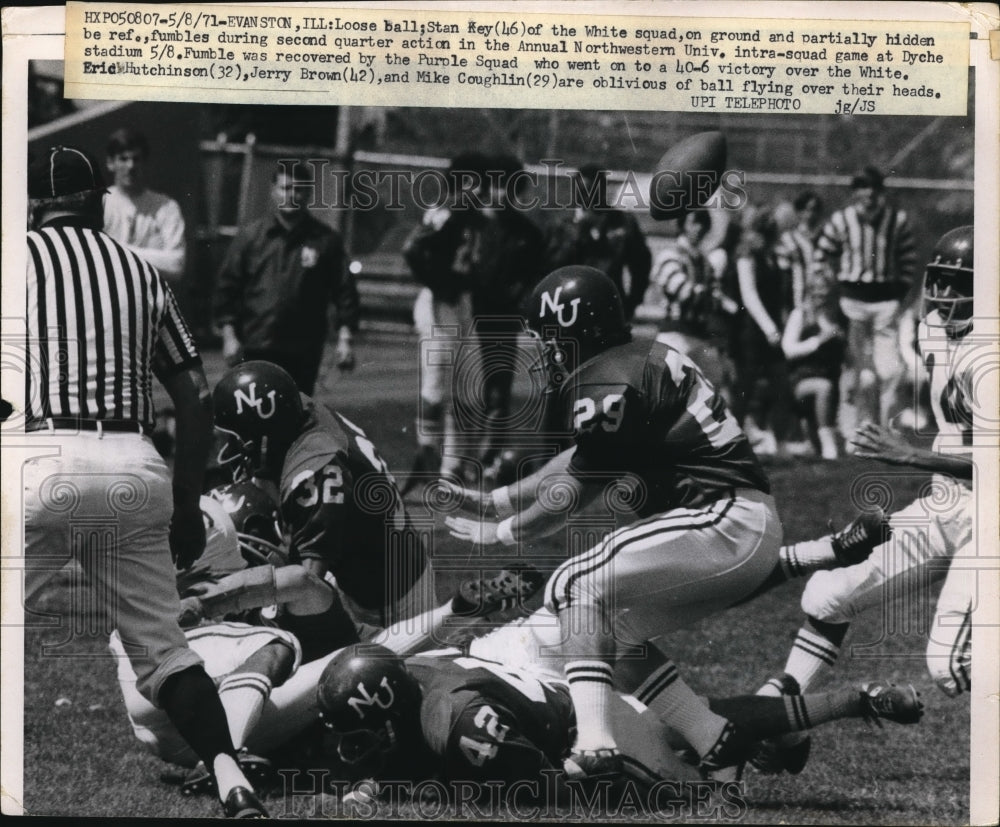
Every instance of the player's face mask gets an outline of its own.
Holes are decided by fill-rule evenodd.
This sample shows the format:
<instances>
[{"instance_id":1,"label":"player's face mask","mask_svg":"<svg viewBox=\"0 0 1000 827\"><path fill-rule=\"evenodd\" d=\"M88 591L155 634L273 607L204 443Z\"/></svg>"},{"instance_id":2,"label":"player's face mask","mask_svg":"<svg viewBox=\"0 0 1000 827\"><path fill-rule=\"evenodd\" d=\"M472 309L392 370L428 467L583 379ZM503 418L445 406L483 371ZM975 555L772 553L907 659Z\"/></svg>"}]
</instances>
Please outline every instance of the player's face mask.
<instances>
[{"instance_id":1,"label":"player's face mask","mask_svg":"<svg viewBox=\"0 0 1000 827\"><path fill-rule=\"evenodd\" d=\"M543 340L537 333L530 331L529 336L536 353L530 368L533 385L537 390L552 393L559 391L573 369L576 350L573 342L552 337Z\"/></svg>"},{"instance_id":2,"label":"player's face mask","mask_svg":"<svg viewBox=\"0 0 1000 827\"><path fill-rule=\"evenodd\" d=\"M383 727L376 730L360 729L340 733L325 721L324 752L344 766L350 775L357 778L377 777L384 768L388 759L395 751L398 743L397 734L391 721L386 721Z\"/></svg>"},{"instance_id":3,"label":"player's face mask","mask_svg":"<svg viewBox=\"0 0 1000 827\"><path fill-rule=\"evenodd\" d=\"M924 305L923 315L928 326L946 329L950 335L962 336L971 326L974 308L972 272L955 268L929 268L925 274ZM927 315L932 311L936 311L936 318Z\"/></svg>"}]
</instances>

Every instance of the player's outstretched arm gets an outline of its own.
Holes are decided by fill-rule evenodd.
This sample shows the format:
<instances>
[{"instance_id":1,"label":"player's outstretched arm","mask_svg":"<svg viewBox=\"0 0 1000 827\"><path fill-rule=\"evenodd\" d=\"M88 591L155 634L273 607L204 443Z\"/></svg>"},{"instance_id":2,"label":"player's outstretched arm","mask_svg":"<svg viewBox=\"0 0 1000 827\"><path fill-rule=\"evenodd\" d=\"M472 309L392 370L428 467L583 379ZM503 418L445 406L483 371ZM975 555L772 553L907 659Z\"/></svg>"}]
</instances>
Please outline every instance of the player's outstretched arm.
<instances>
[{"instance_id":1,"label":"player's outstretched arm","mask_svg":"<svg viewBox=\"0 0 1000 827\"><path fill-rule=\"evenodd\" d=\"M874 423L867 422L860 425L851 441L856 447L855 456L874 459L893 465L903 465L951 475L961 479L971 480L973 475L973 466L970 453L944 454L921 448L910 443L896 431Z\"/></svg>"},{"instance_id":2,"label":"player's outstretched arm","mask_svg":"<svg viewBox=\"0 0 1000 827\"><path fill-rule=\"evenodd\" d=\"M452 536L477 545L490 545L498 543L512 546L522 540L544 537L563 527L572 512L586 505L598 496L604 487L600 482L583 480L568 471L558 473L549 473L540 477L534 492L534 501L524 509L498 522L484 521L459 517L446 517L445 522Z\"/></svg>"},{"instance_id":3,"label":"player's outstretched arm","mask_svg":"<svg viewBox=\"0 0 1000 827\"><path fill-rule=\"evenodd\" d=\"M514 483L486 492L461 486L449 480L441 479L438 484L458 500L460 510L473 514L491 516L492 512L500 519L507 518L531 505L537 498L539 486L547 479L564 474L567 470L576 447L566 450L549 460L542 468L530 475Z\"/></svg>"},{"instance_id":4,"label":"player's outstretched arm","mask_svg":"<svg viewBox=\"0 0 1000 827\"><path fill-rule=\"evenodd\" d=\"M328 609L334 597L330 587L317 577L298 565L291 565L278 568L270 566L259 566L243 570L227 576L216 582L206 582L190 588L191 597L198 599L203 617L219 617L229 614L267 606L278 603L293 606L295 614L320 614Z\"/></svg>"}]
</instances>

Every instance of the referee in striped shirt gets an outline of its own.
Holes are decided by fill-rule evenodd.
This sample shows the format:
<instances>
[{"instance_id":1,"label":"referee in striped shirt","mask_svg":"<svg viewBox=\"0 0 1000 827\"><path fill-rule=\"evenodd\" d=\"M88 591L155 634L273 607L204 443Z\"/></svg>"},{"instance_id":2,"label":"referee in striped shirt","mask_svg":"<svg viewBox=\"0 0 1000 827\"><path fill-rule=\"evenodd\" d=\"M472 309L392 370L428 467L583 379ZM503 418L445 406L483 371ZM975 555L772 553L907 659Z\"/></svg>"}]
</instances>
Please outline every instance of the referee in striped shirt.
<instances>
[{"instance_id":1,"label":"referee in striped shirt","mask_svg":"<svg viewBox=\"0 0 1000 827\"><path fill-rule=\"evenodd\" d=\"M227 817L263 817L265 813L237 761L223 707L199 657L188 646L177 620L180 610L172 558L187 566L205 549L205 530L198 502L211 433L211 401L200 358L170 290L155 268L102 232L104 187L96 161L77 148L55 147L40 155L29 168L29 202L33 229L27 233L27 349L25 426L46 450L24 464L26 591L29 602L56 565L76 558L119 633L136 674L138 691L166 712L175 727L214 774ZM151 392L154 373L168 391L177 412L177 450L173 479L150 439L154 418Z\"/></svg>"},{"instance_id":2,"label":"referee in striped shirt","mask_svg":"<svg viewBox=\"0 0 1000 827\"><path fill-rule=\"evenodd\" d=\"M841 308L848 321L847 363L841 377L841 432L846 438L853 435L856 426L867 419L887 426L902 370L902 361L898 339L898 318L902 301L913 284L917 268L915 243L907 213L887 201L882 173L872 167L866 167L851 180L852 203L831 215L818 238L814 255L817 266L838 284Z\"/></svg>"}]
</instances>

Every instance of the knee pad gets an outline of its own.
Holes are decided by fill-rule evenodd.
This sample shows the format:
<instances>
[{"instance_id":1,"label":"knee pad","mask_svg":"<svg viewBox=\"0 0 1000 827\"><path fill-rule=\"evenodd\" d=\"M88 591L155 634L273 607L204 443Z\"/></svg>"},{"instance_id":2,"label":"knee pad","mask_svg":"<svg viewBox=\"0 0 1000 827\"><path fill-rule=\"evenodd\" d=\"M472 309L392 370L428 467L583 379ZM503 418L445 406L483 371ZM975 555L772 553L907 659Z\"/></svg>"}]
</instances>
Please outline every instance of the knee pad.
<instances>
[{"instance_id":1,"label":"knee pad","mask_svg":"<svg viewBox=\"0 0 1000 827\"><path fill-rule=\"evenodd\" d=\"M875 372L872 369L864 368L859 371L858 375L857 388L863 390L871 389L876 385L878 380Z\"/></svg>"},{"instance_id":2,"label":"knee pad","mask_svg":"<svg viewBox=\"0 0 1000 827\"><path fill-rule=\"evenodd\" d=\"M819 620L830 623L846 623L851 621L854 613L851 606L849 584L844 583L837 575L838 570L831 571L818 571L809 578L802 596L801 607L806 614Z\"/></svg>"}]
</instances>

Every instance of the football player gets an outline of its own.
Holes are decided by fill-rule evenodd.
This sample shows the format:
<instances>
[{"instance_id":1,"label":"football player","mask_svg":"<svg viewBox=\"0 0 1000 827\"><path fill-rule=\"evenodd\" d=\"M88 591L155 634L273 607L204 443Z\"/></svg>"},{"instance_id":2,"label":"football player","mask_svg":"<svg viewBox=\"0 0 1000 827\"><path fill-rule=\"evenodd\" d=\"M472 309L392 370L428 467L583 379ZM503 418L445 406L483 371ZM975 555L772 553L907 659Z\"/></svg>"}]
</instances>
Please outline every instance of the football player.
<instances>
[{"instance_id":1,"label":"football player","mask_svg":"<svg viewBox=\"0 0 1000 827\"><path fill-rule=\"evenodd\" d=\"M574 445L517 485L493 490L487 499L502 519L499 523L451 516L445 520L454 536L479 544L512 544L561 529L577 509L604 496L606 504L627 506L633 522L609 532L602 542L562 563L546 587L546 605L558 617L565 668L579 732L567 765L583 776L618 775L622 767L608 711L612 700L612 664L621 653L751 596L780 568L781 526L765 475L736 420L694 362L665 343L632 341L618 292L608 278L594 268L571 266L552 271L536 288L529 304L529 323L539 338L550 394L558 394L563 413L573 432ZM672 662L661 658L638 671L641 683L621 689L644 689L650 709L677 722L707 768L718 765L735 743L732 724L706 707L680 678ZM565 548L587 547L569 531Z\"/></svg>"},{"instance_id":2,"label":"football player","mask_svg":"<svg viewBox=\"0 0 1000 827\"><path fill-rule=\"evenodd\" d=\"M475 657L454 648L401 658L381 647L348 647L331 657L318 681L317 698L325 726L330 729L325 748L341 778L402 779L417 781L434 778L450 783L454 792L465 781L482 791L495 784L508 791L518 789L547 802L558 799L568 776L563 760L573 744L574 714L567 683L552 673ZM739 726L757 737L850 717L916 724L922 712L913 690L871 684L802 698L793 712L779 699L755 697L712 700L711 704L739 722ZM626 748L623 763L626 778L642 789L661 781L692 781L699 777L672 752L670 732L640 716L641 703L614 694L610 710L615 734Z\"/></svg>"},{"instance_id":3,"label":"football player","mask_svg":"<svg viewBox=\"0 0 1000 827\"><path fill-rule=\"evenodd\" d=\"M974 406L973 370L989 357L969 336L973 326L973 226L963 226L945 233L938 241L925 271L923 318L919 328L918 347L929 377L931 401L938 432L930 451L910 444L895 431L872 423L861 424L853 438L857 456L934 472L925 494L888 517L895 541L880 546L868 559L848 568L817 572L808 581L801 600L806 619L796 637L781 676L770 681L760 692L789 695L805 692L833 668L852 620L859 614L913 588L913 584L940 581L949 569L948 560L974 557L972 477L971 447ZM975 572L952 566L939 600L934 630L952 636L942 644L932 636L927 653L931 676L946 694L955 695L969 688L971 591L968 580ZM804 764L809 741L790 738L772 746L754 762L766 771L799 770Z\"/></svg>"},{"instance_id":4,"label":"football player","mask_svg":"<svg viewBox=\"0 0 1000 827\"><path fill-rule=\"evenodd\" d=\"M297 565L271 566L284 558L274 502L249 480L214 489L200 500L208 540L205 552L187 569L178 572L178 589L182 597L182 620L190 646L204 659L207 673L216 680L242 768L260 782L268 761L246 751L270 751L315 721L315 705L308 702L325 662L303 664L303 650L294 634L274 626L288 610L323 618L325 655L362 640L371 640L405 654L426 645L445 620L460 611L464 617L480 616L524 599L518 588L534 591L540 583L525 585L526 579L506 572L488 581L473 580L460 584L451 602L421 623L401 622L384 630L353 621L341 605L338 591ZM118 680L136 737L152 752L167 761L190 768L198 760L163 713L147 702L135 688L135 677L117 633L110 640L111 653L118 656ZM203 769L181 779L187 793L209 788L214 780ZM217 620L197 625L207 617Z\"/></svg>"},{"instance_id":5,"label":"football player","mask_svg":"<svg viewBox=\"0 0 1000 827\"><path fill-rule=\"evenodd\" d=\"M237 466L239 472L253 477L279 502L282 524L289 538L289 559L321 579L329 572L348 607L357 619L381 625L432 607L434 596L425 548L406 511L395 482L380 454L363 430L343 416L301 394L289 374L272 363L249 360L229 370L216 385L213 395L216 428L228 438L218 462Z\"/></svg>"}]
</instances>

